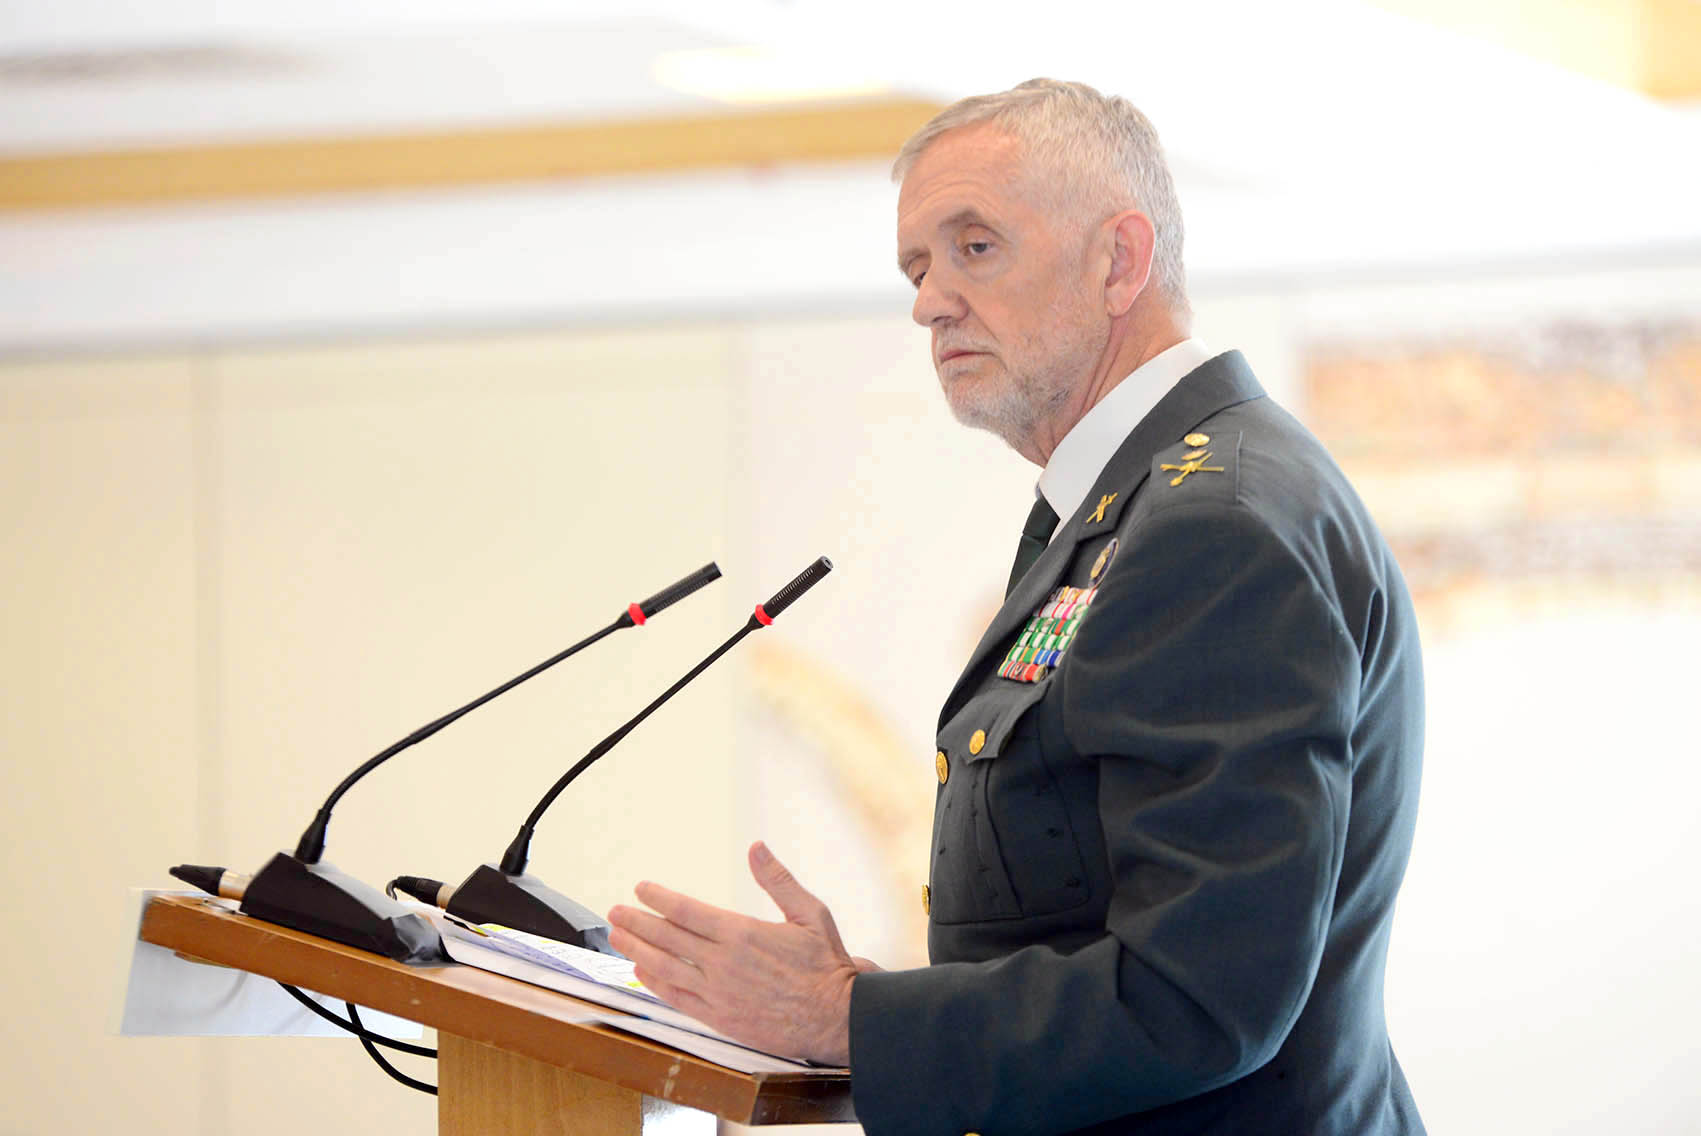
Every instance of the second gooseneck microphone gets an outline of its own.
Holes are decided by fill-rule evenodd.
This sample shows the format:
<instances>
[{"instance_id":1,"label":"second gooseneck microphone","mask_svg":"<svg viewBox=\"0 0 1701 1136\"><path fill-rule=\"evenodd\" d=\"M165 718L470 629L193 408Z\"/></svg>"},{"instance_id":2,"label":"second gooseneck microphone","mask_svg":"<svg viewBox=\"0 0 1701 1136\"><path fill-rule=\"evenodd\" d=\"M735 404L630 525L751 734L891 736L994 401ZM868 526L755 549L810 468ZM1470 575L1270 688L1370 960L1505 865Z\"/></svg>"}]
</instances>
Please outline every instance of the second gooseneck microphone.
<instances>
[{"instance_id":1,"label":"second gooseneck microphone","mask_svg":"<svg viewBox=\"0 0 1701 1136\"><path fill-rule=\"evenodd\" d=\"M822 555L765 603L757 605L745 625L625 724L601 741L557 780L540 799L497 864L481 864L451 893L437 881L421 877L398 877L394 884L425 902L444 905L448 913L471 923L495 923L611 954L607 926L598 915L527 873L531 838L539 819L566 787L663 704L748 635L768 625L833 568L831 561Z\"/></svg>"}]
</instances>

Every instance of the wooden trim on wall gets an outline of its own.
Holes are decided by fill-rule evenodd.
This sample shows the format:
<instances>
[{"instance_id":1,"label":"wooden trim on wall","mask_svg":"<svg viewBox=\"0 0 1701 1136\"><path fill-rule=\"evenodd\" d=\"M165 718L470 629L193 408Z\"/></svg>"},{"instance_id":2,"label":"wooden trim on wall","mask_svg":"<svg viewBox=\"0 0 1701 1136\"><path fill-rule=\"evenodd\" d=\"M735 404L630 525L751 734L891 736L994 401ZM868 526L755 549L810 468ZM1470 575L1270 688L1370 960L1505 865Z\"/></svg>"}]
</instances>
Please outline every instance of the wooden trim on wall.
<instances>
[{"instance_id":1,"label":"wooden trim on wall","mask_svg":"<svg viewBox=\"0 0 1701 1136\"><path fill-rule=\"evenodd\" d=\"M118 206L399 189L415 189L626 174L665 174L716 168L892 158L907 137L941 108L939 104L917 99L888 99L847 104L709 115L349 137L216 144L0 158L0 211Z\"/></svg>"}]
</instances>

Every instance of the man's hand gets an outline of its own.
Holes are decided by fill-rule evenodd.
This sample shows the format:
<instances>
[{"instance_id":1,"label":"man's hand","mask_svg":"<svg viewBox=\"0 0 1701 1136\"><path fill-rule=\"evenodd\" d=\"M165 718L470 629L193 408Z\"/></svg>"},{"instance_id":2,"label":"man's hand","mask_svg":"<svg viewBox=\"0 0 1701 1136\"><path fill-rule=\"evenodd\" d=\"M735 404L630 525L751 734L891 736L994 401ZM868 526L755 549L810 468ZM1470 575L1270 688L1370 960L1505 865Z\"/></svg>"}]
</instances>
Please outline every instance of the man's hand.
<instances>
[{"instance_id":1,"label":"man's hand","mask_svg":"<svg viewBox=\"0 0 1701 1136\"><path fill-rule=\"evenodd\" d=\"M748 852L752 875L785 915L785 923L766 922L703 903L647 881L635 888L636 897L658 914L618 905L609 912L612 945L635 962L637 977L661 998L729 1036L765 1051L842 1066L849 1063L849 1014L852 983L857 973L879 968L864 959L854 959L846 952L829 911L758 841Z\"/></svg>"}]
</instances>

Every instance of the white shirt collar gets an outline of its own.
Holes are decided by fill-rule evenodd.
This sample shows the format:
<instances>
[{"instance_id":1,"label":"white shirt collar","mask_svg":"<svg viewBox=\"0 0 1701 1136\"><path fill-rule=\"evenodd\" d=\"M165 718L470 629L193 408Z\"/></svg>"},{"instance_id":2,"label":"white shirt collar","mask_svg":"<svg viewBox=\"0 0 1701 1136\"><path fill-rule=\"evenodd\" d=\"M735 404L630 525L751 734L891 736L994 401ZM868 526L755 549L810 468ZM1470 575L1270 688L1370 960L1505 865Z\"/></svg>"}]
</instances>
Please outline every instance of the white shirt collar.
<instances>
[{"instance_id":1,"label":"white shirt collar","mask_svg":"<svg viewBox=\"0 0 1701 1136\"><path fill-rule=\"evenodd\" d=\"M1189 338L1154 356L1114 387L1076 423L1059 443L1039 478L1036 489L1064 521L1075 513L1111 458L1135 427L1182 378L1214 356L1199 339Z\"/></svg>"}]
</instances>

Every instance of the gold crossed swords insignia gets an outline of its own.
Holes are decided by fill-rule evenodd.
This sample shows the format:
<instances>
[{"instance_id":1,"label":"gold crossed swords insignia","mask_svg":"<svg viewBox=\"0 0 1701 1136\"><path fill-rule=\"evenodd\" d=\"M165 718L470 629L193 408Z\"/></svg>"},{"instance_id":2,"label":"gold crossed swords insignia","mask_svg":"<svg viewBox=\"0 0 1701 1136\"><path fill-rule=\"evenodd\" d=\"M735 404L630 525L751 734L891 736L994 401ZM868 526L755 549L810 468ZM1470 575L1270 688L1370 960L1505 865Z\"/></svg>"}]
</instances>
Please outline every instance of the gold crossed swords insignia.
<instances>
[{"instance_id":1,"label":"gold crossed swords insignia","mask_svg":"<svg viewBox=\"0 0 1701 1136\"><path fill-rule=\"evenodd\" d=\"M1104 521L1106 508L1117 498L1118 493L1112 493L1101 497L1095 511L1088 519L1087 523L1099 523Z\"/></svg>"},{"instance_id":2,"label":"gold crossed swords insignia","mask_svg":"<svg viewBox=\"0 0 1701 1136\"><path fill-rule=\"evenodd\" d=\"M1177 476L1170 480L1171 487L1179 486L1190 474L1206 472L1224 472L1224 467L1212 467L1202 464L1213 456L1211 451L1195 450L1184 455L1181 464L1164 463L1160 465L1160 471L1177 472Z\"/></svg>"}]
</instances>

